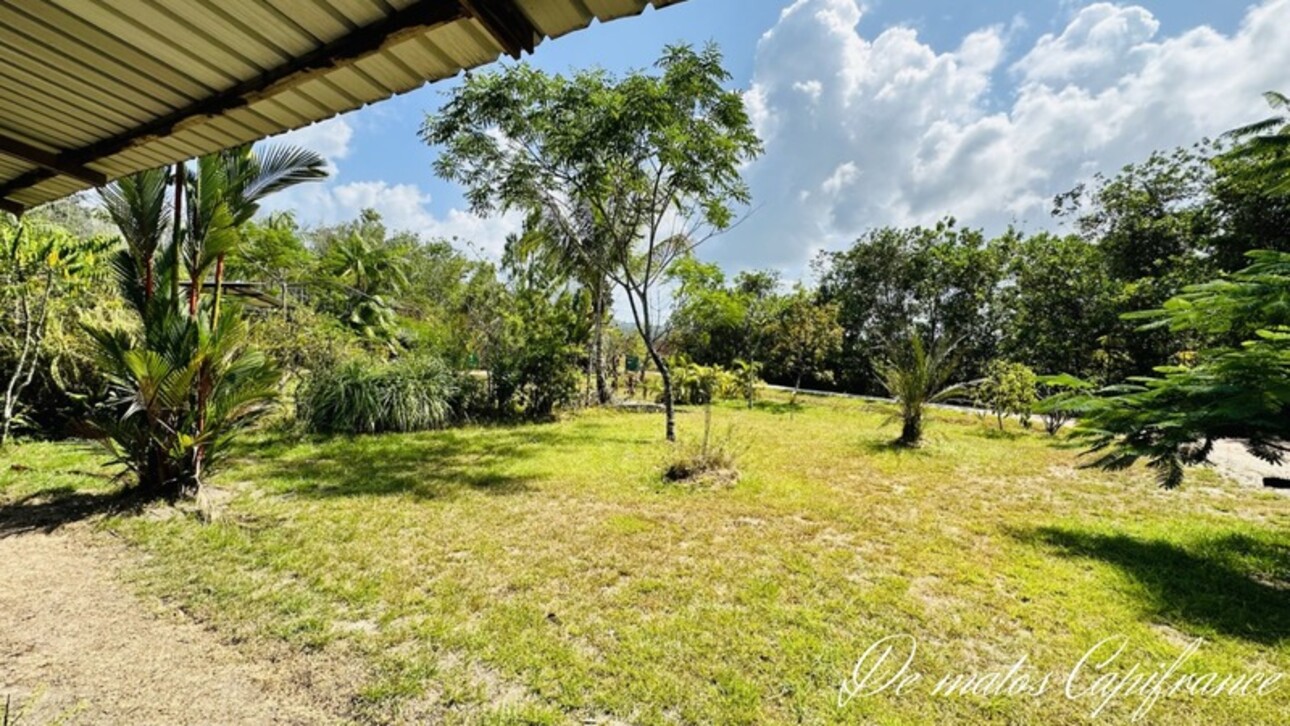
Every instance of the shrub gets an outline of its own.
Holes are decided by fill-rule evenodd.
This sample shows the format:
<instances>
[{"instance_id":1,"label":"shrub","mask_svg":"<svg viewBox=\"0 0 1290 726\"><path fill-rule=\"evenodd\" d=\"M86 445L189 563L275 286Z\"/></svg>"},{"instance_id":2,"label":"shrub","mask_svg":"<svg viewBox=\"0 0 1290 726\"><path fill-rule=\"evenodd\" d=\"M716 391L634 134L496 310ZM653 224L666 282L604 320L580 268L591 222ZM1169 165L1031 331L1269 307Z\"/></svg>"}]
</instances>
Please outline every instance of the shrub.
<instances>
[{"instance_id":1,"label":"shrub","mask_svg":"<svg viewBox=\"0 0 1290 726\"><path fill-rule=\"evenodd\" d=\"M1068 374L1053 375L1041 376L1038 379L1043 396L1036 407L1044 422L1046 432L1053 436L1075 417L1076 410L1096 386L1092 383Z\"/></svg>"},{"instance_id":2,"label":"shrub","mask_svg":"<svg viewBox=\"0 0 1290 726\"><path fill-rule=\"evenodd\" d=\"M369 364L351 362L312 373L297 393L297 417L309 431L323 433L344 433L355 434L418 431L445 427L453 420L453 404L460 388L458 377L436 358L408 358L389 363Z\"/></svg>"},{"instance_id":3,"label":"shrub","mask_svg":"<svg viewBox=\"0 0 1290 726\"><path fill-rule=\"evenodd\" d=\"M945 387L960 362L954 344L934 340L928 345L917 332L909 331L906 338L890 344L886 359L875 366L875 374L888 393L899 404L902 433L895 443L900 446L915 447L920 444L923 430L923 414L925 405L947 400L960 394L962 385Z\"/></svg>"},{"instance_id":4,"label":"shrub","mask_svg":"<svg viewBox=\"0 0 1290 726\"><path fill-rule=\"evenodd\" d=\"M739 397L747 403L748 408L752 408L758 394L759 387L762 383L760 376L764 364L758 362L751 362L740 359L735 359L734 364L735 368L733 372L734 378L734 384Z\"/></svg>"},{"instance_id":5,"label":"shrub","mask_svg":"<svg viewBox=\"0 0 1290 726\"><path fill-rule=\"evenodd\" d=\"M674 403L681 405L705 405L715 401L735 398L743 395L738 374L718 366L705 366L693 363L679 356L670 363L672 370Z\"/></svg>"},{"instance_id":6,"label":"shrub","mask_svg":"<svg viewBox=\"0 0 1290 726\"><path fill-rule=\"evenodd\" d=\"M1003 430L1004 417L1016 415L1023 426L1029 427L1031 414L1037 401L1037 377L1031 369L1023 364L996 359L987 365L984 377L976 388L976 404L994 414L998 422L999 429Z\"/></svg>"}]
</instances>

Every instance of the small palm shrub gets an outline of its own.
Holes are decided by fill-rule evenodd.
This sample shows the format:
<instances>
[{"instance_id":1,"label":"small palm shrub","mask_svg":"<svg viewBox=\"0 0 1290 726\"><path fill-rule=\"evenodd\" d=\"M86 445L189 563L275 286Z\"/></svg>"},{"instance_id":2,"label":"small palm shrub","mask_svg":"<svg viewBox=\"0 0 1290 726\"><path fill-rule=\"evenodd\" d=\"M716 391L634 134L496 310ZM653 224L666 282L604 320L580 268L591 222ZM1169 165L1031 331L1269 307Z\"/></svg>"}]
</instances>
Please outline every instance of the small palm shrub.
<instances>
[{"instance_id":1,"label":"small palm shrub","mask_svg":"<svg viewBox=\"0 0 1290 726\"><path fill-rule=\"evenodd\" d=\"M355 361L318 371L310 375L297 393L297 418L310 432L357 434L421 431L446 427L453 419L453 403L460 387L456 375L439 360L432 358L410 358L388 363L371 364Z\"/></svg>"},{"instance_id":2,"label":"small palm shrub","mask_svg":"<svg viewBox=\"0 0 1290 726\"><path fill-rule=\"evenodd\" d=\"M911 332L907 339L892 345L885 360L874 367L877 377L887 391L899 404L903 431L895 443L901 446L914 447L920 445L923 429L923 412L927 404L946 400L963 393L963 385L946 387L946 383L954 373L958 362L954 344L942 342L925 343L919 334Z\"/></svg>"},{"instance_id":3,"label":"small palm shrub","mask_svg":"<svg viewBox=\"0 0 1290 726\"><path fill-rule=\"evenodd\" d=\"M704 366L689 361L683 357L679 357L671 362L674 402L679 405L705 405L716 401L741 397L743 393L738 373L724 369L720 366Z\"/></svg>"}]
</instances>

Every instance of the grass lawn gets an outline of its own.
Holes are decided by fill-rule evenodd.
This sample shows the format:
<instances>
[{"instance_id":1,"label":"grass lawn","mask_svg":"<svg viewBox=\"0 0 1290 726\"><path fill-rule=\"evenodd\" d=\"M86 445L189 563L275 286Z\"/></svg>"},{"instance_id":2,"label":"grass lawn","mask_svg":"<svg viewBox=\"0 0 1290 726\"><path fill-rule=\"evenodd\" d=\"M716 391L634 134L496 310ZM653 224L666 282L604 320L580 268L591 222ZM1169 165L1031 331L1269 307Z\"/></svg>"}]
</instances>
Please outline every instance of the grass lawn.
<instances>
[{"instance_id":1,"label":"grass lawn","mask_svg":"<svg viewBox=\"0 0 1290 726\"><path fill-rule=\"evenodd\" d=\"M1077 469L1077 450L1038 432L999 433L972 415L936 412L921 451L896 451L883 445L898 432L886 407L846 400L808 398L798 411L774 401L749 412L734 404L717 407L714 429L732 425L744 477L732 488L700 490L662 484L662 420L655 415L596 411L546 425L335 439L260 438L214 483L232 496L212 525L191 516L115 516L102 522L141 553L134 575L140 590L180 607L252 653L297 658L347 673L335 696L354 720L467 723L1033 723L1126 722L1142 698L1116 698L1100 718L1090 716L1101 698L1064 696L1065 677L1088 648L1110 635L1127 635L1132 645L1103 672L1088 668L1077 692L1105 672L1172 661L1197 636L1206 640L1184 672L1290 671L1290 500L1196 472L1179 492L1160 492L1145 469L1113 474ZM101 456L69 444L30 444L0 458L0 497L12 511L41 507L42 495L86 498L109 485L91 474ZM901 632L919 641L914 667L930 682L838 705L839 686L871 642ZM1290 710L1290 682L1263 697L1162 697L1144 723L1283 723ZM1039 696L932 696L931 687L942 674L1008 669L1024 654L1033 680L1052 672L1054 683ZM703 413L694 409L680 415L682 437L697 437Z\"/></svg>"}]
</instances>

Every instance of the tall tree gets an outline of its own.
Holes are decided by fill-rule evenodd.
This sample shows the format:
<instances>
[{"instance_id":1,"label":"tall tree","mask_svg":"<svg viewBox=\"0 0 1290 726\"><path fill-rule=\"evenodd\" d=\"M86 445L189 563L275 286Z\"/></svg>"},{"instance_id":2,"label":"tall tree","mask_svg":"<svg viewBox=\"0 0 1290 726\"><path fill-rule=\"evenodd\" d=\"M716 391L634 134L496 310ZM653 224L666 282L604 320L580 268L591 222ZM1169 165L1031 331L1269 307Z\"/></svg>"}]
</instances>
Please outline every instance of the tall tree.
<instances>
[{"instance_id":1,"label":"tall tree","mask_svg":"<svg viewBox=\"0 0 1290 726\"><path fill-rule=\"evenodd\" d=\"M739 93L723 87L730 79L715 45L699 51L684 45L667 47L656 65L658 74L635 71L618 80L601 70L579 72L571 77L550 76L521 63L499 72L474 75L456 89L440 113L430 116L421 130L424 141L444 147L434 167L442 177L463 183L471 207L480 214L517 209L540 217L563 232L569 255L597 266L625 293L637 329L663 381L667 439L676 439L671 377L659 347L662 327L653 297L672 264L734 221L734 205L748 203L749 192L740 175L741 166L762 151ZM581 210L590 210L596 234L589 237L578 232Z\"/></svg>"},{"instance_id":2,"label":"tall tree","mask_svg":"<svg viewBox=\"0 0 1290 726\"><path fill-rule=\"evenodd\" d=\"M103 192L104 203L127 243L113 262L122 296L139 323L128 329L99 326L86 327L94 341L111 390L109 400L98 409L94 422L98 437L118 462L136 475L139 489L148 496L171 498L199 494L210 467L220 461L233 437L262 413L274 398L278 372L246 344L247 327L237 310L221 305L225 255L237 247L240 225L251 218L267 194L323 175L322 159L307 151L269 148L258 155L246 147L201 157L176 188L183 191L184 213L176 216L167 201L166 171L143 172L120 180ZM174 232L169 248L163 247L167 221ZM202 294L213 271L213 295Z\"/></svg>"},{"instance_id":3,"label":"tall tree","mask_svg":"<svg viewBox=\"0 0 1290 726\"><path fill-rule=\"evenodd\" d=\"M844 387L861 392L879 392L883 385L874 375L874 363L884 358L890 341L907 336L909 328L917 328L925 338L960 340L958 351L966 375L975 376L994 355L999 335L999 286L1014 238L1010 235L988 242L979 230L960 228L951 217L931 227L884 228L871 231L845 251L823 253L813 262L820 277L821 300L838 304L845 344L838 365Z\"/></svg>"},{"instance_id":4,"label":"tall tree","mask_svg":"<svg viewBox=\"0 0 1290 726\"><path fill-rule=\"evenodd\" d=\"M1096 243L1075 235L1060 237L1042 232L1019 241L1007 264L1008 284L1000 291L1001 307L1007 311L1000 343L1001 353L1010 360L1022 361L1037 371L1047 374L1067 373L1086 378L1106 381L1126 365L1122 351L1114 346L1114 333L1123 327L1117 316L1116 304L1122 284L1108 276L1101 249Z\"/></svg>"},{"instance_id":5,"label":"tall tree","mask_svg":"<svg viewBox=\"0 0 1290 726\"><path fill-rule=\"evenodd\" d=\"M774 326L774 355L777 361L792 378L794 385L791 401L795 403L804 376L813 376L818 379L827 378L826 363L841 350L843 331L838 322L837 304L817 302L813 293L799 286L784 302Z\"/></svg>"}]
</instances>

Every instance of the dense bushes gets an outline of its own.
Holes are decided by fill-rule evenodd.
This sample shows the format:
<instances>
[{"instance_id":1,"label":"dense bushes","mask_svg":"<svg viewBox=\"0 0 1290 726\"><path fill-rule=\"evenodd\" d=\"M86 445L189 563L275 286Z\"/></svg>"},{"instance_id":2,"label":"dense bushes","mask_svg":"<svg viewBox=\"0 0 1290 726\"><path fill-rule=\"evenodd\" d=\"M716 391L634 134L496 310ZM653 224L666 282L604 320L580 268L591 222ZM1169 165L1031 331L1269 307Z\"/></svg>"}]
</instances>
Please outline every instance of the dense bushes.
<instances>
[{"instance_id":1,"label":"dense bushes","mask_svg":"<svg viewBox=\"0 0 1290 726\"><path fill-rule=\"evenodd\" d=\"M704 405L720 400L744 397L744 388L737 373L718 366L705 366L691 362L683 357L679 357L671 362L673 380L674 400L677 405Z\"/></svg>"},{"instance_id":2,"label":"dense bushes","mask_svg":"<svg viewBox=\"0 0 1290 726\"><path fill-rule=\"evenodd\" d=\"M465 412L453 409L462 388L455 374L436 358L410 358L388 363L349 362L314 372L296 393L297 418L306 429L313 432L354 434L415 431L442 428Z\"/></svg>"}]
</instances>

